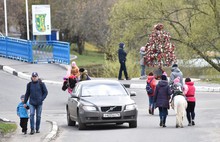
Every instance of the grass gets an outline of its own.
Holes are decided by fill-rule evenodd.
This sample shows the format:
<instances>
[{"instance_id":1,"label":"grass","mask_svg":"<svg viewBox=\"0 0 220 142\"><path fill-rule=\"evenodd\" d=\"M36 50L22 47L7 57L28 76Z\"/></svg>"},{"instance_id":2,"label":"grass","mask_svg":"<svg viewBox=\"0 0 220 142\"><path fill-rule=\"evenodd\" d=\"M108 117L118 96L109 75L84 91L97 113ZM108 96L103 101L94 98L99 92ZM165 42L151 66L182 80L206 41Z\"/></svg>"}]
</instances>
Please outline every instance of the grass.
<instances>
[{"instance_id":1,"label":"grass","mask_svg":"<svg viewBox=\"0 0 220 142\"><path fill-rule=\"evenodd\" d=\"M71 54L78 56L76 57L78 58L73 61L76 61L78 67L90 67L99 65L103 65L105 61L104 60L104 53L99 52L99 49L95 46L91 44L87 43L85 43L85 50L83 54L84 55L79 55L78 53L74 51L75 47L75 44L71 45Z\"/></svg>"},{"instance_id":2,"label":"grass","mask_svg":"<svg viewBox=\"0 0 220 142\"><path fill-rule=\"evenodd\" d=\"M93 66L100 65L104 64L104 55L105 54L94 51L88 51L88 52L82 55L77 54L79 53L74 52L73 54L77 56L77 59L73 60L76 61L77 65L77 66L81 67L80 66L86 67L85 66L89 67Z\"/></svg>"},{"instance_id":3,"label":"grass","mask_svg":"<svg viewBox=\"0 0 220 142\"><path fill-rule=\"evenodd\" d=\"M0 122L0 133L2 133L4 135L8 133L13 132L17 129L17 125L15 123L7 122Z\"/></svg>"}]
</instances>

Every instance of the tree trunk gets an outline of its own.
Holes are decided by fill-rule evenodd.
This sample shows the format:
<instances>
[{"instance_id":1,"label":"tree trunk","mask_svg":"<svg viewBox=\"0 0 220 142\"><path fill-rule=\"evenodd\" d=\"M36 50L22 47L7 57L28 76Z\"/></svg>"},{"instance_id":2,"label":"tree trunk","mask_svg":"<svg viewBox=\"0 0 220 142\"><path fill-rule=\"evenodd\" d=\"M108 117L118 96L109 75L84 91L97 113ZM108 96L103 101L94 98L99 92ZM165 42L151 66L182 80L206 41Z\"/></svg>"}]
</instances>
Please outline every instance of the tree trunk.
<instances>
[{"instance_id":1,"label":"tree trunk","mask_svg":"<svg viewBox=\"0 0 220 142\"><path fill-rule=\"evenodd\" d=\"M79 36L78 37L77 43L78 51L78 52L81 56L83 54L84 50L85 41L84 41L83 37Z\"/></svg>"}]
</instances>

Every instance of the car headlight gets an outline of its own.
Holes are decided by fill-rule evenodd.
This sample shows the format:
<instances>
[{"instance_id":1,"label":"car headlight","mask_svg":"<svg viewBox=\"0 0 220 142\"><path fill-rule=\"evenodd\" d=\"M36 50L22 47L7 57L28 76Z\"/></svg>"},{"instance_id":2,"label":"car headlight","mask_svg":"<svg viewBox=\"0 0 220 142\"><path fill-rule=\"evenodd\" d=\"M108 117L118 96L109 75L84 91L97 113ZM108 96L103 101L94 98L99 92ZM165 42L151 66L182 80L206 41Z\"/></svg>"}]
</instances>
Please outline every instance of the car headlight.
<instances>
[{"instance_id":1,"label":"car headlight","mask_svg":"<svg viewBox=\"0 0 220 142\"><path fill-rule=\"evenodd\" d=\"M125 107L125 111L134 110L137 108L136 105L137 104L129 104L131 105L126 105Z\"/></svg>"},{"instance_id":2,"label":"car headlight","mask_svg":"<svg viewBox=\"0 0 220 142\"><path fill-rule=\"evenodd\" d=\"M83 106L82 108L86 111L97 111L96 107L92 106Z\"/></svg>"}]
</instances>

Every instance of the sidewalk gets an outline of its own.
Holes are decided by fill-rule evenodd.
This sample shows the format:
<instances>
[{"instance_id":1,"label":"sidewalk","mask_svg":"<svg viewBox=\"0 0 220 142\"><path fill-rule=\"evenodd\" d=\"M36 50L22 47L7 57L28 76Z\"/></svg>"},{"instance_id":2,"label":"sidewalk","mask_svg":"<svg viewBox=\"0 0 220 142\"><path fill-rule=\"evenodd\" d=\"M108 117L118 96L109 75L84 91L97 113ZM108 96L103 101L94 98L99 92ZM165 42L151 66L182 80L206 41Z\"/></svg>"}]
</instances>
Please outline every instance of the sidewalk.
<instances>
[{"instance_id":1,"label":"sidewalk","mask_svg":"<svg viewBox=\"0 0 220 142\"><path fill-rule=\"evenodd\" d=\"M63 78L66 74L66 69L67 65L55 64L56 63L50 64L46 63L32 64L24 62L9 59L1 57L0 58L0 69L19 77L28 80L30 80L32 71L33 72L38 72L39 76L45 83L58 84L62 84ZM220 85L211 83L202 82L198 79L192 78L192 81L196 82L195 83L197 93L198 92L220 92ZM133 78L130 80L120 80L120 82L126 86L128 88L132 88L145 89L146 84L146 80L141 80L138 78ZM107 78L113 80L117 80L117 78ZM105 78L91 78L94 79L107 79Z\"/></svg>"},{"instance_id":2,"label":"sidewalk","mask_svg":"<svg viewBox=\"0 0 220 142\"><path fill-rule=\"evenodd\" d=\"M27 80L30 80L32 72L38 72L40 78L47 84L47 83L54 84L58 84L62 85L63 79L63 78L66 74L66 65L62 65L53 63L53 64L44 63L32 64L15 60L13 60L6 58L0 57L0 69L14 75ZM56 136L58 128L56 122L46 122L46 120L41 121L46 124L44 124L44 129L41 129L45 132L37 134L30 137L40 137L45 139L41 141L49 141L54 137ZM202 82L198 79L193 79L191 80L195 82L196 90L198 92L220 92L220 85L218 84L214 84ZM141 80L138 78L133 78L130 80L120 80L120 82L125 85L124 86L128 88L145 89L146 84L146 80ZM16 141L17 137L23 138L20 133L21 132L17 132L21 129L18 129L16 134L12 136L12 142ZM113 80L117 80L117 78L107 78ZM91 78L94 79L107 79L105 78ZM25 141L31 141L27 139L26 139ZM19 124L19 121L15 123ZM13 139L13 137L16 137L16 138ZM0 111L0 115L1 117L1 113Z\"/></svg>"}]
</instances>

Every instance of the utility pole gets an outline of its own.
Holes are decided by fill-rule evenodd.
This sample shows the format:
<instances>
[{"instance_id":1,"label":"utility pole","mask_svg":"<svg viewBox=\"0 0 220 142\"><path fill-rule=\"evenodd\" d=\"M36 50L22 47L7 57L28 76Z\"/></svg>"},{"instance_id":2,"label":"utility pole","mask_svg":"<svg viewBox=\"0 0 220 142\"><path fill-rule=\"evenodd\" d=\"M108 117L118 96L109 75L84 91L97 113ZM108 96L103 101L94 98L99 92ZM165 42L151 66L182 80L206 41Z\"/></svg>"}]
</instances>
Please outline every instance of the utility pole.
<instances>
[{"instance_id":1,"label":"utility pole","mask_svg":"<svg viewBox=\"0 0 220 142\"><path fill-rule=\"evenodd\" d=\"M26 0L26 17L27 31L27 40L31 39L30 38L29 33L29 21L28 8L28 0Z\"/></svg>"},{"instance_id":2,"label":"utility pole","mask_svg":"<svg viewBox=\"0 0 220 142\"><path fill-rule=\"evenodd\" d=\"M5 35L8 36L8 32L7 19L7 7L6 0L4 0L4 6L5 20Z\"/></svg>"}]
</instances>

